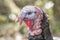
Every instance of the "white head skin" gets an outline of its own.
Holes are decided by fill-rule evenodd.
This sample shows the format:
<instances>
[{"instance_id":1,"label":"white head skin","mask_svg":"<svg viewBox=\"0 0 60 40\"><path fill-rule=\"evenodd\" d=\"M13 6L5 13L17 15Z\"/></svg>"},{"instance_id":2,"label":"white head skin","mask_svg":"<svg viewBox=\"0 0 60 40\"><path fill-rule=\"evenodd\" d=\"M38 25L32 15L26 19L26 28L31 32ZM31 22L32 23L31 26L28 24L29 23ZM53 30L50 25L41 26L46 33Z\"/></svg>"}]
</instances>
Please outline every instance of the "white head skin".
<instances>
[{"instance_id":1,"label":"white head skin","mask_svg":"<svg viewBox=\"0 0 60 40\"><path fill-rule=\"evenodd\" d=\"M36 10L34 7L35 6L26 6L22 9L21 14L22 15L27 18L29 19L33 19L34 18L37 11Z\"/></svg>"},{"instance_id":2,"label":"white head skin","mask_svg":"<svg viewBox=\"0 0 60 40\"><path fill-rule=\"evenodd\" d=\"M36 14L40 15L40 19L41 18L43 17L43 13L41 9L35 6L30 6L32 5L23 7L23 9L21 11L19 17L18 15L19 21L21 24L24 18L33 19L37 18L36 15Z\"/></svg>"}]
</instances>

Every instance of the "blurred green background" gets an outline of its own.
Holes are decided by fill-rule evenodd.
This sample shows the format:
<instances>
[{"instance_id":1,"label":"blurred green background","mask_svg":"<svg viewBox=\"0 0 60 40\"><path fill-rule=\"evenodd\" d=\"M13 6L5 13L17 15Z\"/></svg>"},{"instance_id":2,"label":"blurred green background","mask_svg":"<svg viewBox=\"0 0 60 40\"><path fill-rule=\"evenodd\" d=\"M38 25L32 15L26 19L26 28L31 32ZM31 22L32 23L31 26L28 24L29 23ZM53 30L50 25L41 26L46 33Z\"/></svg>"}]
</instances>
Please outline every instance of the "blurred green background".
<instances>
[{"instance_id":1,"label":"blurred green background","mask_svg":"<svg viewBox=\"0 0 60 40\"><path fill-rule=\"evenodd\" d=\"M48 14L48 17L50 21L50 28L53 35L54 36L59 36L60 38L60 0L0 0L0 36L4 34L5 32L5 30L13 30L18 31L22 34L24 34L28 31L26 31L26 27L24 26L27 26L23 23L21 28L18 21L17 23L17 21L18 15L23 7L27 5L32 5L37 6L41 8L42 8L43 11Z\"/></svg>"}]
</instances>

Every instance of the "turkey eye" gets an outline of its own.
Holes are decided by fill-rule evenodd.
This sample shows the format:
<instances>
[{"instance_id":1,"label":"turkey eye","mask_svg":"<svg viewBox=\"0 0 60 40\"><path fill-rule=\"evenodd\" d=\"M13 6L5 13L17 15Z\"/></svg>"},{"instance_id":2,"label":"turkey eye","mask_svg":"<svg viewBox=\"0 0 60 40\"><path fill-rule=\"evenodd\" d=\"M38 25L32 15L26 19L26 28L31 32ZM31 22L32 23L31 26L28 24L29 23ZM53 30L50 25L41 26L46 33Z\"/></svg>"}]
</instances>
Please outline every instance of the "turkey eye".
<instances>
[{"instance_id":1,"label":"turkey eye","mask_svg":"<svg viewBox=\"0 0 60 40\"><path fill-rule=\"evenodd\" d=\"M32 12L28 12L28 15L32 14L30 13Z\"/></svg>"},{"instance_id":2,"label":"turkey eye","mask_svg":"<svg viewBox=\"0 0 60 40\"><path fill-rule=\"evenodd\" d=\"M35 11L34 13L36 14L38 12Z\"/></svg>"}]
</instances>

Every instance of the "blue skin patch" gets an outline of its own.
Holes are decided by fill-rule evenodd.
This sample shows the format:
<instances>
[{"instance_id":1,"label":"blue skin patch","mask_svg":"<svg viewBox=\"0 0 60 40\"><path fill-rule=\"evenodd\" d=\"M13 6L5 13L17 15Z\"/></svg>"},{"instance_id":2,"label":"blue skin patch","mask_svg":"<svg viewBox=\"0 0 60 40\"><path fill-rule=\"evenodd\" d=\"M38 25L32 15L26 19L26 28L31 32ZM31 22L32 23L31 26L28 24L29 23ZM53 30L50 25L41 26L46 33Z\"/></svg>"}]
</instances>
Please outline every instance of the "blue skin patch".
<instances>
[{"instance_id":1,"label":"blue skin patch","mask_svg":"<svg viewBox=\"0 0 60 40\"><path fill-rule=\"evenodd\" d=\"M29 19L33 19L35 17L35 13L32 13L28 15L27 13L25 17Z\"/></svg>"},{"instance_id":2,"label":"blue skin patch","mask_svg":"<svg viewBox=\"0 0 60 40\"><path fill-rule=\"evenodd\" d=\"M30 12L30 15L26 10L22 10L20 14L21 17L23 18L34 19L36 14L34 10L34 12Z\"/></svg>"},{"instance_id":3,"label":"blue skin patch","mask_svg":"<svg viewBox=\"0 0 60 40\"><path fill-rule=\"evenodd\" d=\"M22 16L20 17L25 18L26 14L26 11L22 11L24 12L21 12L19 16Z\"/></svg>"}]
</instances>

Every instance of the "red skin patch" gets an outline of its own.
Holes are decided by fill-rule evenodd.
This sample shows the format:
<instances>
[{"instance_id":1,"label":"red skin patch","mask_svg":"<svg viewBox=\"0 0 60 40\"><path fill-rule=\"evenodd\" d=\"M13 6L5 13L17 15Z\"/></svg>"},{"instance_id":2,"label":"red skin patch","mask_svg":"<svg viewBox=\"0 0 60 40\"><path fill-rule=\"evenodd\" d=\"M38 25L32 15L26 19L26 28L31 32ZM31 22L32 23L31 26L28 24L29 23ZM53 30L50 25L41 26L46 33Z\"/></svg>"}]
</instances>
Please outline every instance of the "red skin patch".
<instances>
[{"instance_id":1,"label":"red skin patch","mask_svg":"<svg viewBox=\"0 0 60 40\"><path fill-rule=\"evenodd\" d=\"M25 20L25 22L27 26L31 31L32 29L32 21L30 20Z\"/></svg>"},{"instance_id":2,"label":"red skin patch","mask_svg":"<svg viewBox=\"0 0 60 40\"><path fill-rule=\"evenodd\" d=\"M26 20L25 22L28 28L30 29L31 33L30 33L32 36L41 34L42 33L42 29L37 29L33 31L32 26L32 21L30 20Z\"/></svg>"}]
</instances>

